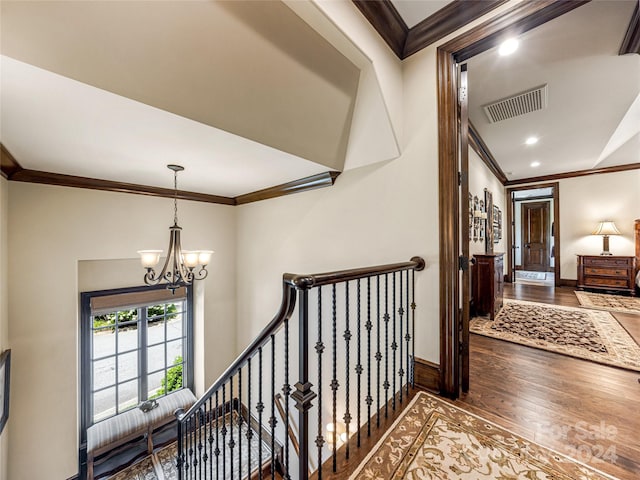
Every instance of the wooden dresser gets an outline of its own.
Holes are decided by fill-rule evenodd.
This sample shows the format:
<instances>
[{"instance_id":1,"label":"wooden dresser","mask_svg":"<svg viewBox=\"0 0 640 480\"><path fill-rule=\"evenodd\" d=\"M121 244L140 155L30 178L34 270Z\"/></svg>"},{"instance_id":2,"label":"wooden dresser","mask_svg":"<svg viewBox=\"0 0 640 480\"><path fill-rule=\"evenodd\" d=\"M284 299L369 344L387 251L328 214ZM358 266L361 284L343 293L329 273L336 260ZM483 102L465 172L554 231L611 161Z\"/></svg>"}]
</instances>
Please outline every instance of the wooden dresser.
<instances>
[{"instance_id":1,"label":"wooden dresser","mask_svg":"<svg viewBox=\"0 0 640 480\"><path fill-rule=\"evenodd\" d=\"M577 284L578 289L592 289L625 292L635 295L634 280L636 268L636 258L632 256L622 256L578 255L577 274L578 277Z\"/></svg>"},{"instance_id":2,"label":"wooden dresser","mask_svg":"<svg viewBox=\"0 0 640 480\"><path fill-rule=\"evenodd\" d=\"M491 254L474 254L475 263L472 270L473 313L476 315L489 315L492 321L503 307L503 290L504 286L503 263L503 259L504 253L495 253Z\"/></svg>"}]
</instances>

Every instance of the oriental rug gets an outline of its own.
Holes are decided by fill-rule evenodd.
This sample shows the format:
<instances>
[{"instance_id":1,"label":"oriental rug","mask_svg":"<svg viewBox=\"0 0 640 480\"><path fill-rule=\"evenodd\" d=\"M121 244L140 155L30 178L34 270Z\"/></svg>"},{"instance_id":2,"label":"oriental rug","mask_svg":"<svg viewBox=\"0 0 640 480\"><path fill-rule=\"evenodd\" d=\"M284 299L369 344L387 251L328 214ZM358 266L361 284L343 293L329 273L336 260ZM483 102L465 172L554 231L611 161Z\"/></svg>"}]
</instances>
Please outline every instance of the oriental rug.
<instances>
[{"instance_id":1,"label":"oriental rug","mask_svg":"<svg viewBox=\"0 0 640 480\"><path fill-rule=\"evenodd\" d=\"M557 480L578 480L613 479L610 476L512 433L492 423L427 393L420 391L401 415L351 476L349 480L447 480L451 479L474 480L504 479Z\"/></svg>"},{"instance_id":2,"label":"oriental rug","mask_svg":"<svg viewBox=\"0 0 640 480\"><path fill-rule=\"evenodd\" d=\"M640 298L617 295L603 294L580 291L575 291L575 293L581 306L587 308L626 313L640 314Z\"/></svg>"},{"instance_id":3,"label":"oriental rug","mask_svg":"<svg viewBox=\"0 0 640 480\"><path fill-rule=\"evenodd\" d=\"M248 478L248 451L251 450L251 467L252 473L258 469L259 465L269 461L271 454L270 446L263 440L261 450L259 446L259 439L257 433L253 432L251 439L250 449L247 448L247 421L238 426L236 414L231 425L229 421L229 414L226 418L224 434L219 433L217 440L215 432L209 425L202 433L201 439L205 449L209 448L210 452L209 458L214 461L202 462L198 467L198 478L207 479L223 478L223 471L226 477L233 471L237 475L241 468L241 478ZM156 451L150 455L110 477L109 480L177 480L178 474L176 466L177 444L173 443ZM216 441L229 443L232 439L238 446L239 438L238 433L243 437L242 460L237 459L237 448L232 461L228 453L223 457L222 453L215 455ZM223 431L223 421L219 422L219 432ZM211 435L213 441L210 446L206 439ZM258 462L260 450L262 451L262 462ZM194 433L194 438L198 437Z\"/></svg>"},{"instance_id":4,"label":"oriental rug","mask_svg":"<svg viewBox=\"0 0 640 480\"><path fill-rule=\"evenodd\" d=\"M483 317L476 317L470 321L470 332L486 336L613 366L640 372L640 347L609 312L505 299L503 308L493 321Z\"/></svg>"}]
</instances>

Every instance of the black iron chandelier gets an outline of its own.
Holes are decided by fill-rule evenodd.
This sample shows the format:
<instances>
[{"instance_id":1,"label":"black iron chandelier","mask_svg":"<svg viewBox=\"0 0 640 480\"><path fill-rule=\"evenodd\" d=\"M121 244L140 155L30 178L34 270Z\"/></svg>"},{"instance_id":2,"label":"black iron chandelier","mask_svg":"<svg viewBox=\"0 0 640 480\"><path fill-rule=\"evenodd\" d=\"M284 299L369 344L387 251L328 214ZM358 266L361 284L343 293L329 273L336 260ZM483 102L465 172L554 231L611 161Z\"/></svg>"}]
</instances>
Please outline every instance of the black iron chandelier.
<instances>
[{"instance_id":1,"label":"black iron chandelier","mask_svg":"<svg viewBox=\"0 0 640 480\"><path fill-rule=\"evenodd\" d=\"M174 172L174 224L169 228L170 236L168 252L162 269L158 275L154 269L159 262L162 250L139 250L142 265L146 270L144 280L147 285L157 285L163 281L167 282L167 288L173 291L182 286L191 285L194 280L201 280L207 277L208 273L206 268L214 252L210 250L182 251L180 238L182 229L178 224L177 198L178 194L177 181L177 173L184 170L183 166L170 164L166 167Z\"/></svg>"}]
</instances>

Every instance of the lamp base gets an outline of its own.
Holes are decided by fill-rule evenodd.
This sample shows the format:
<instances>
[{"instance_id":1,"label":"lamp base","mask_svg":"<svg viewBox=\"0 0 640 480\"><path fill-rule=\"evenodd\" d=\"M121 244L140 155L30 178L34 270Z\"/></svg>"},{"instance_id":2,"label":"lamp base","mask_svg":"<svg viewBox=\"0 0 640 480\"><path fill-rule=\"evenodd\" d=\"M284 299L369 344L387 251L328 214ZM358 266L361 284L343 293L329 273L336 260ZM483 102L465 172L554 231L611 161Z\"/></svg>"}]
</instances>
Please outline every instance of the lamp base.
<instances>
[{"instance_id":1,"label":"lamp base","mask_svg":"<svg viewBox=\"0 0 640 480\"><path fill-rule=\"evenodd\" d=\"M604 256L610 256L614 255L610 252L606 251L607 252L603 252L599 255Z\"/></svg>"},{"instance_id":2,"label":"lamp base","mask_svg":"<svg viewBox=\"0 0 640 480\"><path fill-rule=\"evenodd\" d=\"M609 251L609 236L607 235L603 235L603 252L599 255L604 256L609 256L613 254Z\"/></svg>"}]
</instances>

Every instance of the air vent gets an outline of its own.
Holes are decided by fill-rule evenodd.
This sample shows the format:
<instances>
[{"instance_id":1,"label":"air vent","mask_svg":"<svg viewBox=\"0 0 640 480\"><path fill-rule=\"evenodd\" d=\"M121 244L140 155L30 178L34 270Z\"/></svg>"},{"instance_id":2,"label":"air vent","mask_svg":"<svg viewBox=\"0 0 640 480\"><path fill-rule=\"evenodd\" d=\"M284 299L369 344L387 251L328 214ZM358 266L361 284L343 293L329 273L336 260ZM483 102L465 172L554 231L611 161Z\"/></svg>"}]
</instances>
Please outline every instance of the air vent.
<instances>
[{"instance_id":1,"label":"air vent","mask_svg":"<svg viewBox=\"0 0 640 480\"><path fill-rule=\"evenodd\" d=\"M522 115L532 112L545 109L547 106L547 84L546 84L530 90L511 96L490 104L482 106L490 122L493 123L516 117Z\"/></svg>"}]
</instances>

